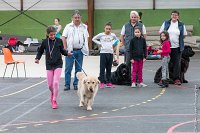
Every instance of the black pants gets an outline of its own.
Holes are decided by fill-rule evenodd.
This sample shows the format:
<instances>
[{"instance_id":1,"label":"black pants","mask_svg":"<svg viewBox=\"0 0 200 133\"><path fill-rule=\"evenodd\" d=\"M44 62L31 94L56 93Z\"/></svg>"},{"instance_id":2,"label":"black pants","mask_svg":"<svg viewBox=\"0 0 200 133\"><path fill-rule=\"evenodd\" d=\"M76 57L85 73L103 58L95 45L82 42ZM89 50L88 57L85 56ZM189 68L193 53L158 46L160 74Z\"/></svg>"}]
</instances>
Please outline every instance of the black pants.
<instances>
[{"instance_id":1,"label":"black pants","mask_svg":"<svg viewBox=\"0 0 200 133\"><path fill-rule=\"evenodd\" d=\"M99 79L101 83L111 83L111 71L113 60L113 54L107 53L100 53L100 75ZM105 69L106 71L106 80L105 77Z\"/></svg>"},{"instance_id":2,"label":"black pants","mask_svg":"<svg viewBox=\"0 0 200 133\"><path fill-rule=\"evenodd\" d=\"M124 62L128 65L127 66L131 69L130 54L130 52L128 51L126 51L125 54Z\"/></svg>"},{"instance_id":3,"label":"black pants","mask_svg":"<svg viewBox=\"0 0 200 133\"><path fill-rule=\"evenodd\" d=\"M128 51L125 52L124 63L128 66L129 70L129 79L126 79L131 82L132 72L131 70L133 69L131 69L132 65L131 67L130 56L130 52ZM136 74L136 82L138 82L138 74Z\"/></svg>"},{"instance_id":4,"label":"black pants","mask_svg":"<svg viewBox=\"0 0 200 133\"><path fill-rule=\"evenodd\" d=\"M172 71L173 71L172 77L169 78L172 78L174 80L180 80L181 65L181 59L182 51L181 53L180 48L171 48L170 61L170 62L173 67Z\"/></svg>"}]
</instances>

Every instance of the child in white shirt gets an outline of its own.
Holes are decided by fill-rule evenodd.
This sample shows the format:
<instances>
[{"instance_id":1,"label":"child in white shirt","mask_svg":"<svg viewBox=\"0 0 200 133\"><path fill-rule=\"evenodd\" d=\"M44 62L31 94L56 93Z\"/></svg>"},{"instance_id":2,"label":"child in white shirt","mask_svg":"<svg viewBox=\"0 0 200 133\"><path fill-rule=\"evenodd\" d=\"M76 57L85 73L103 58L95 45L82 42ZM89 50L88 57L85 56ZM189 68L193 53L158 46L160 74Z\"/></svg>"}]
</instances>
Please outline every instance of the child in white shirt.
<instances>
[{"instance_id":1,"label":"child in white shirt","mask_svg":"<svg viewBox=\"0 0 200 133\"><path fill-rule=\"evenodd\" d=\"M111 82L111 71L113 60L113 45L114 43L117 39L116 35L113 33L111 33L112 27L111 23L109 22L105 25L104 32L100 33L97 35L93 37L92 41L101 46L100 55L100 74L99 79L101 83L100 86L100 88L104 88L106 83L106 87L111 87L113 86ZM105 77L105 69L106 71L106 80Z\"/></svg>"}]
</instances>

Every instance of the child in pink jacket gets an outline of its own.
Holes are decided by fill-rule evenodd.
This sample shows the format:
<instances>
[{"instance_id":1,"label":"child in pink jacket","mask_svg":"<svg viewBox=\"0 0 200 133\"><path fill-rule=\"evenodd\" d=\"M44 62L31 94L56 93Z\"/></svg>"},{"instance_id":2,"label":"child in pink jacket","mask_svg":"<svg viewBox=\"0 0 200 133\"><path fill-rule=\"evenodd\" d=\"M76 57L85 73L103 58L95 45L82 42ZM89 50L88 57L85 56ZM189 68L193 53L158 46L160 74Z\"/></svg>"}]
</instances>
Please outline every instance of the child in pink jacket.
<instances>
[{"instance_id":1,"label":"child in pink jacket","mask_svg":"<svg viewBox=\"0 0 200 133\"><path fill-rule=\"evenodd\" d=\"M162 60L162 64L161 62L162 68L162 79L160 83L157 85L159 85L163 88L168 87L168 83L167 79L169 79L169 71L168 66L170 59L170 54L171 50L170 47L171 45L169 39L169 33L166 31L164 31L160 33L160 41L162 46L161 50L158 50L157 53L160 54L161 54Z\"/></svg>"}]
</instances>

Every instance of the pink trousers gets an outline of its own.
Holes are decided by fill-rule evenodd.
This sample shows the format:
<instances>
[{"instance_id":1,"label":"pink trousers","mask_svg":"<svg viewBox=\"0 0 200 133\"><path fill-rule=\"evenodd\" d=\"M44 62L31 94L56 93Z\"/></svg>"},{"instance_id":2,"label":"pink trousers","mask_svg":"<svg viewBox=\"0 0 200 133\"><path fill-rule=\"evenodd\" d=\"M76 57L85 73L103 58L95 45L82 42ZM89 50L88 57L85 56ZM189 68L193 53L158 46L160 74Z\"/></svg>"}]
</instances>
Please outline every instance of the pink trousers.
<instances>
[{"instance_id":1,"label":"pink trousers","mask_svg":"<svg viewBox=\"0 0 200 133\"><path fill-rule=\"evenodd\" d=\"M143 60L134 60L134 63L132 63L132 83L136 83L136 76L138 73L138 82L141 83L143 82L143 75L142 71L143 67Z\"/></svg>"},{"instance_id":2,"label":"pink trousers","mask_svg":"<svg viewBox=\"0 0 200 133\"><path fill-rule=\"evenodd\" d=\"M50 90L52 95L53 95L53 99L51 100L56 101L56 99L58 95L59 88L60 78L62 70L62 68L58 68L54 70L47 70L47 81L49 89Z\"/></svg>"}]
</instances>

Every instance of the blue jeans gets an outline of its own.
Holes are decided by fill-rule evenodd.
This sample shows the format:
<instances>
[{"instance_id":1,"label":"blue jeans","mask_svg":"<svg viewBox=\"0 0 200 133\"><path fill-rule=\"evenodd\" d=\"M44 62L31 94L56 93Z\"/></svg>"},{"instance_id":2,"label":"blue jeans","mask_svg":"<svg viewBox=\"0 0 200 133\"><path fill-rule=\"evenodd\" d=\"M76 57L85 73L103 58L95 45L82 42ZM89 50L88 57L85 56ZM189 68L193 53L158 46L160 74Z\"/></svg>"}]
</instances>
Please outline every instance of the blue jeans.
<instances>
[{"instance_id":1,"label":"blue jeans","mask_svg":"<svg viewBox=\"0 0 200 133\"><path fill-rule=\"evenodd\" d=\"M76 76L76 73L81 71L82 70L81 67L82 69L83 59L83 52L82 54L81 50L75 50L74 52L73 50L73 55L71 56L66 56L65 61L65 85L66 87L70 87L71 79L71 72L73 68L73 67L75 61L75 72L73 86L77 86L78 82L78 80ZM78 62L78 64L75 60L76 59ZM74 60L74 56L75 58Z\"/></svg>"}]
</instances>

